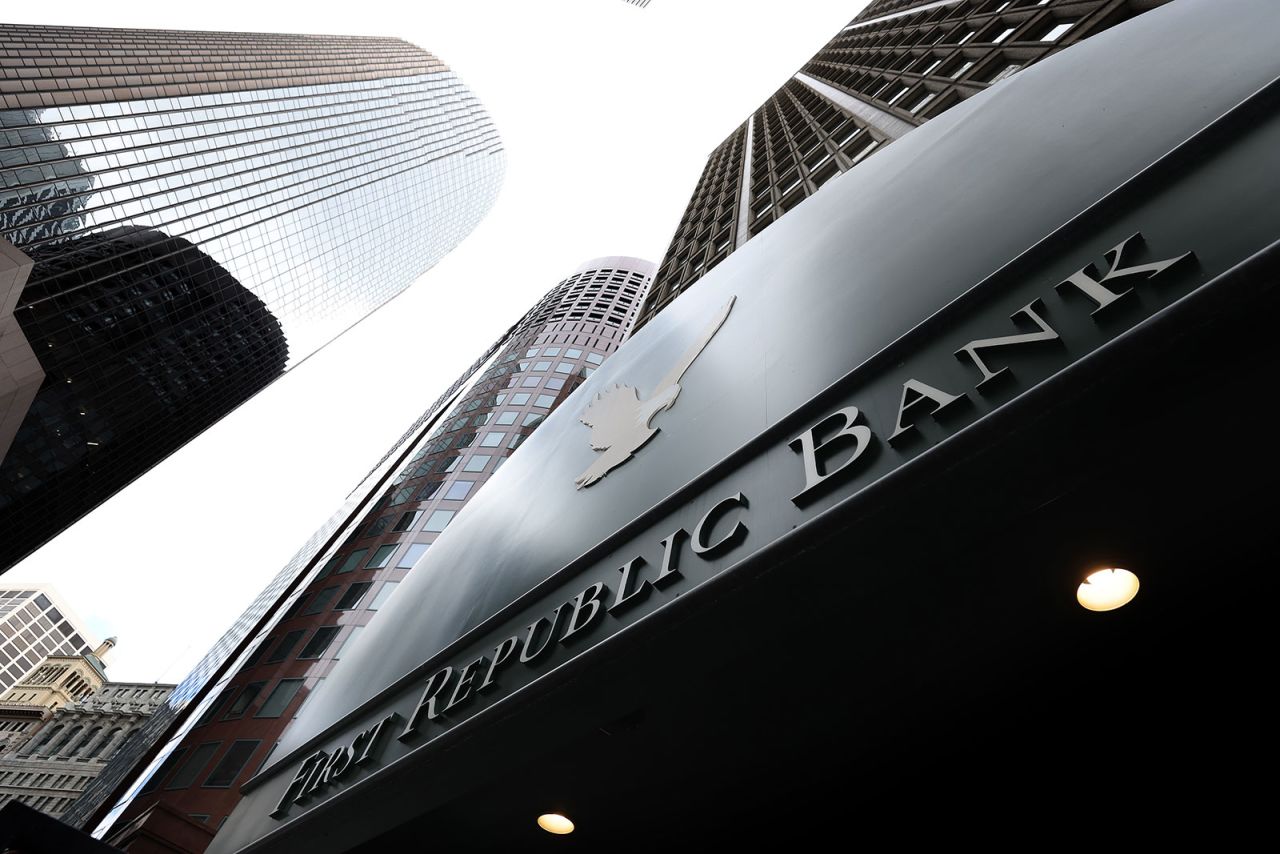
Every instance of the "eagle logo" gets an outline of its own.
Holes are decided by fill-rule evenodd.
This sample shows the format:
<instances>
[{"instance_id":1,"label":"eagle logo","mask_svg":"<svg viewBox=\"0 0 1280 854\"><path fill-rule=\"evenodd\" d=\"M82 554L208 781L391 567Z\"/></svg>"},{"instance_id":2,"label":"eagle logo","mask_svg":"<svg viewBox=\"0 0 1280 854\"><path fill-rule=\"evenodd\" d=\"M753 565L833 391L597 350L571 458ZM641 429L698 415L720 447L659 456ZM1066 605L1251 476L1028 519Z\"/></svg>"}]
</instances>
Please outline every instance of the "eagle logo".
<instances>
[{"instance_id":1,"label":"eagle logo","mask_svg":"<svg viewBox=\"0 0 1280 854\"><path fill-rule=\"evenodd\" d=\"M580 417L580 421L591 429L590 445L596 451L603 453L574 481L578 489L590 486L627 461L660 430L649 423L659 411L668 410L674 405L681 391L680 379L723 325L737 298L731 297L697 341L685 352L680 360L656 386L654 392L646 399L641 399L639 391L633 386L616 384L597 395Z\"/></svg>"}]
</instances>

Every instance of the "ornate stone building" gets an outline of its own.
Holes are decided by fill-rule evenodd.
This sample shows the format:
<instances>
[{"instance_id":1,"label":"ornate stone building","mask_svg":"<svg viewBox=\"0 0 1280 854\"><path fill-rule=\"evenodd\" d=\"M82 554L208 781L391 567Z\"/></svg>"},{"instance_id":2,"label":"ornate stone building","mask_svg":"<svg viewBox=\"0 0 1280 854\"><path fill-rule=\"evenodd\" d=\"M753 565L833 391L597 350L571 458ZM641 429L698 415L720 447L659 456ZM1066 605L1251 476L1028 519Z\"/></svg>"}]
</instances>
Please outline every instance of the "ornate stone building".
<instances>
[{"instance_id":1,"label":"ornate stone building","mask_svg":"<svg viewBox=\"0 0 1280 854\"><path fill-rule=\"evenodd\" d=\"M48 656L40 666L0 698L0 756L26 745L59 708L80 699L88 698L106 682L103 657L117 641L110 637L89 654L73 656L65 655Z\"/></svg>"},{"instance_id":2,"label":"ornate stone building","mask_svg":"<svg viewBox=\"0 0 1280 854\"><path fill-rule=\"evenodd\" d=\"M111 757L168 696L174 686L149 683L108 683L102 658L116 642L111 637L92 652L81 656L50 656L24 680L0 697L0 805L14 799L56 818L62 814Z\"/></svg>"}]
</instances>

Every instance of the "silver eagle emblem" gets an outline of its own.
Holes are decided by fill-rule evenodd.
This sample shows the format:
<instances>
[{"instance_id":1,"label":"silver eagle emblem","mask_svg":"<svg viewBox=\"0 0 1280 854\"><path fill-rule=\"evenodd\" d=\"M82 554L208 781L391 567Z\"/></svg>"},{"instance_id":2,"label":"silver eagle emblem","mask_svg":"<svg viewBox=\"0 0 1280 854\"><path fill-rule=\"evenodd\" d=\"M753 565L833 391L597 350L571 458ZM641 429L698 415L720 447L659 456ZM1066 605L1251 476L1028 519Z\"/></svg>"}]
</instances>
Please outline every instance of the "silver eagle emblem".
<instances>
[{"instance_id":1,"label":"silver eagle emblem","mask_svg":"<svg viewBox=\"0 0 1280 854\"><path fill-rule=\"evenodd\" d=\"M681 392L680 379L723 325L737 298L731 296L702 335L683 355L681 359L656 386L654 391L647 399L641 399L639 391L633 386L616 384L597 394L580 417L580 422L591 428L590 444L593 449L603 453L574 481L578 489L590 486L627 461L660 430L649 423L659 411L671 409Z\"/></svg>"}]
</instances>

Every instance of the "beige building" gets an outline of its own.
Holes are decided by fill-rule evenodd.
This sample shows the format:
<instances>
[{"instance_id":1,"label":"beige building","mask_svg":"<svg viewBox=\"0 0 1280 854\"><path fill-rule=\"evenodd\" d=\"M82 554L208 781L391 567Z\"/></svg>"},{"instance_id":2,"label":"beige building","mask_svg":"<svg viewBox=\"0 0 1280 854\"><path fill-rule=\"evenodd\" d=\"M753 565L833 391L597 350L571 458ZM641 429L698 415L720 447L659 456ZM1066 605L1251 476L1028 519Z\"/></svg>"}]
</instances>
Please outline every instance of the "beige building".
<instances>
[{"instance_id":1,"label":"beige building","mask_svg":"<svg viewBox=\"0 0 1280 854\"><path fill-rule=\"evenodd\" d=\"M110 637L89 654L48 656L32 673L0 697L0 806L13 799L58 818L139 726L165 701L174 686L149 683L108 683L106 678L104 658L116 641Z\"/></svg>"}]
</instances>

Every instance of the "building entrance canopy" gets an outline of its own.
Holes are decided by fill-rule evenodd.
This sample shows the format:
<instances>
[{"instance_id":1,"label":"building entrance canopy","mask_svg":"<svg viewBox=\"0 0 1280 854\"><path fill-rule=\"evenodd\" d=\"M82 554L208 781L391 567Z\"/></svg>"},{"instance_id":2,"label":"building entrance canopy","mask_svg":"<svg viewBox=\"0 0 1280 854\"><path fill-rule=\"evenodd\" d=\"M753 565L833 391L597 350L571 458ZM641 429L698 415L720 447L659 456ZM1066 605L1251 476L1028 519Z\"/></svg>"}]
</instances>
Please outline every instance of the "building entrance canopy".
<instances>
[{"instance_id":1,"label":"building entrance canopy","mask_svg":"<svg viewBox=\"0 0 1280 854\"><path fill-rule=\"evenodd\" d=\"M1248 508L1207 498L1241 462L1207 436L1217 411L1232 426L1253 382L1274 362L1256 331L1273 305L1280 199L1274 8L1268 2L1175 2L1096 36L957 106L838 179L734 254L649 323L556 412L437 542L307 707L215 840L212 851L346 850L396 832L446 839L459 828L514 844L500 819L523 791L525 813L575 786L613 831L628 832L645 804L601 795L649 784L650 805L721 820L746 787L759 795L843 778L840 763L918 761L943 720L972 722L976 710L995 709L1011 678L1032 681L1024 696L1048 703L1050 682L1082 664L1072 644L1099 636L1050 607L1065 581L1047 567L1107 558L1116 549L1164 563L1164 583L1139 595L1159 604L1143 627L1171 645L1180 639L1206 541L1259 537ZM1062 705L1009 727L1000 756L1082 709L1082 699L1126 685L1123 667ZM672 780L719 787L731 795L672 805ZM898 754L865 729L889 721L908 735ZM1264 483L1275 456L1260 450L1249 463ZM1182 665L1157 656L1148 662L1166 676ZM1220 465L1191 466L1200 452L1221 455Z\"/></svg>"}]
</instances>

